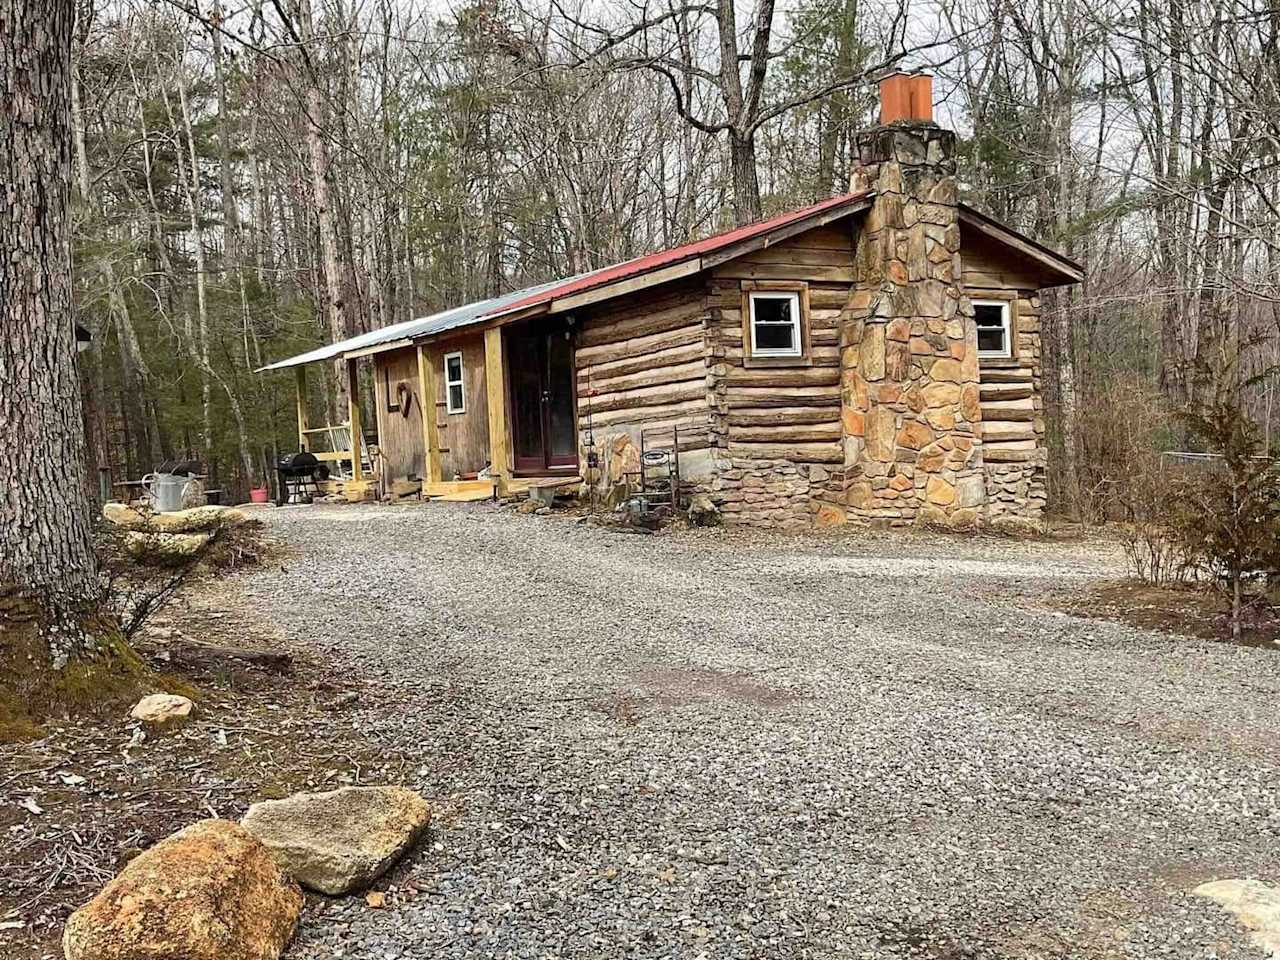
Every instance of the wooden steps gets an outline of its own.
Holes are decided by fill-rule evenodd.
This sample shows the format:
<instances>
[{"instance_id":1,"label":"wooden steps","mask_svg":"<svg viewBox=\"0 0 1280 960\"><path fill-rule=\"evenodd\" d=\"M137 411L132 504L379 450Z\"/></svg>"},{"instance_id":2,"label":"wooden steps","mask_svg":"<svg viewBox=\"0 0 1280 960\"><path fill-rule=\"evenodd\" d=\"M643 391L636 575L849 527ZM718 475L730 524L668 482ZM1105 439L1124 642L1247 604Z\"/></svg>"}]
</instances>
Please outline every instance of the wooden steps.
<instances>
[{"instance_id":1,"label":"wooden steps","mask_svg":"<svg viewBox=\"0 0 1280 960\"><path fill-rule=\"evenodd\" d=\"M581 483L583 478L579 475L564 476L546 476L514 478L506 482L505 489L506 494L511 495L526 494L531 487L556 487L574 485Z\"/></svg>"},{"instance_id":2,"label":"wooden steps","mask_svg":"<svg viewBox=\"0 0 1280 960\"><path fill-rule=\"evenodd\" d=\"M476 502L493 498L496 490L496 480L486 479L455 481L443 481L423 484L422 496L434 502Z\"/></svg>"},{"instance_id":3,"label":"wooden steps","mask_svg":"<svg viewBox=\"0 0 1280 960\"><path fill-rule=\"evenodd\" d=\"M494 495L493 488L464 491L432 497L431 502L477 502L492 499Z\"/></svg>"}]
</instances>

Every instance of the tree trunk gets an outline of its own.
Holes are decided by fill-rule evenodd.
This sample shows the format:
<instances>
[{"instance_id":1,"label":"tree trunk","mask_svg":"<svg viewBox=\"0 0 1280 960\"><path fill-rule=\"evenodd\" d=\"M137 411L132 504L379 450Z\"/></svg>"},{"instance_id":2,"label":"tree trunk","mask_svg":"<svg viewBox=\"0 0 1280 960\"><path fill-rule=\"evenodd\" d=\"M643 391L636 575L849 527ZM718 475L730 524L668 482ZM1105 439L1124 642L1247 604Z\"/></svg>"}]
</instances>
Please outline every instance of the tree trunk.
<instances>
[{"instance_id":1,"label":"tree trunk","mask_svg":"<svg viewBox=\"0 0 1280 960\"><path fill-rule=\"evenodd\" d=\"M87 492L85 436L72 321L68 211L72 150L70 92L73 4L68 0L0 0L0 244L7 268L0 271L0 420L6 439L0 446L0 475L5 487L0 502L0 730L29 729L32 712L101 692L96 670L79 669L72 686L66 668L94 659L109 666L103 679L122 680L138 663L100 614L100 589L91 533L91 507Z\"/></svg>"},{"instance_id":2,"label":"tree trunk","mask_svg":"<svg viewBox=\"0 0 1280 960\"><path fill-rule=\"evenodd\" d=\"M0 412L6 436L0 447L0 476L4 476L5 496L0 499L0 580L43 598L74 602L90 601L97 596L96 565L90 536L89 505L84 495L85 453L71 307L68 213L71 150L70 97L70 48L73 14L71 2L40 3L33 0L3 0L0 37L0 102L3 106L4 134L0 138L0 176L4 202L0 204L0 244L5 250L6 270L0 272Z\"/></svg>"},{"instance_id":3,"label":"tree trunk","mask_svg":"<svg viewBox=\"0 0 1280 960\"><path fill-rule=\"evenodd\" d=\"M304 47L295 52L303 61L302 80L305 86L304 125L310 161L314 207L317 220L323 277L323 313L327 320L331 342L345 340L352 335L344 293L344 270L340 259L336 219L336 202L326 130L328 113L326 96L320 85L315 67ZM303 43L309 42L314 36L310 0L301 0L298 9ZM337 392L333 399L339 412L347 408L346 389L339 360L334 368Z\"/></svg>"},{"instance_id":4,"label":"tree trunk","mask_svg":"<svg viewBox=\"0 0 1280 960\"><path fill-rule=\"evenodd\" d=\"M761 220L763 215L757 171L754 137L751 133L744 137L731 129L728 133L729 138L733 191L734 218L737 225L749 224Z\"/></svg>"}]
</instances>

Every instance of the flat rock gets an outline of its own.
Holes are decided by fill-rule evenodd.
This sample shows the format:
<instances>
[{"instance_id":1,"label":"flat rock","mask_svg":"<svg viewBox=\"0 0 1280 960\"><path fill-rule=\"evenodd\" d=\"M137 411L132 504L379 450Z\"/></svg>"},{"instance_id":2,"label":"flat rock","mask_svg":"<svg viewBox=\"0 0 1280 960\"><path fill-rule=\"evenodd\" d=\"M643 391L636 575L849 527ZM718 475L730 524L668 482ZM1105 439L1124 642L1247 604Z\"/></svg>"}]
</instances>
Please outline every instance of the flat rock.
<instances>
[{"instance_id":1,"label":"flat rock","mask_svg":"<svg viewBox=\"0 0 1280 960\"><path fill-rule=\"evenodd\" d=\"M1204 883L1194 890L1194 894L1213 900L1236 917L1240 924L1250 931L1253 941L1270 957L1280 956L1280 890L1256 880L1229 879Z\"/></svg>"},{"instance_id":2,"label":"flat rock","mask_svg":"<svg viewBox=\"0 0 1280 960\"><path fill-rule=\"evenodd\" d=\"M102 509L103 516L107 521L126 530L135 531L141 531L147 528L147 518L139 511L127 504L118 502L106 502Z\"/></svg>"},{"instance_id":3,"label":"flat rock","mask_svg":"<svg viewBox=\"0 0 1280 960\"><path fill-rule=\"evenodd\" d=\"M163 561L189 558L200 552L211 539L211 534L207 532L197 533L155 533L131 531L125 534L124 544L127 552L136 559L144 561Z\"/></svg>"},{"instance_id":4,"label":"flat rock","mask_svg":"<svg viewBox=\"0 0 1280 960\"><path fill-rule=\"evenodd\" d=\"M248 520L248 516L238 509L216 505L203 505L175 512L154 514L149 519L149 529L162 533L177 534L186 534L206 532L221 528L241 525Z\"/></svg>"},{"instance_id":5,"label":"flat rock","mask_svg":"<svg viewBox=\"0 0 1280 960\"><path fill-rule=\"evenodd\" d=\"M219 528L239 526L249 521L249 516L239 509L217 505L203 505L168 513L155 513L118 502L109 502L103 505L103 516L109 522L126 530L140 533L163 534L186 534L207 533Z\"/></svg>"},{"instance_id":6,"label":"flat rock","mask_svg":"<svg viewBox=\"0 0 1280 960\"><path fill-rule=\"evenodd\" d=\"M295 931L304 898L259 841L233 821L209 819L194 824L154 845L131 861L92 901L71 915L64 930L63 947L67 960L160 960L167 957L188 960L277 960Z\"/></svg>"},{"instance_id":7,"label":"flat rock","mask_svg":"<svg viewBox=\"0 0 1280 960\"><path fill-rule=\"evenodd\" d=\"M348 787L324 793L300 794L282 800L264 801L251 806L240 823L269 848L282 868L304 886L327 894L336 895L363 888L385 872L424 832L430 821L430 807L416 792L400 786Z\"/></svg>"},{"instance_id":8,"label":"flat rock","mask_svg":"<svg viewBox=\"0 0 1280 960\"><path fill-rule=\"evenodd\" d=\"M195 707L193 701L184 696L169 694L151 694L141 699L130 711L130 717L153 726L162 727L185 720Z\"/></svg>"}]
</instances>

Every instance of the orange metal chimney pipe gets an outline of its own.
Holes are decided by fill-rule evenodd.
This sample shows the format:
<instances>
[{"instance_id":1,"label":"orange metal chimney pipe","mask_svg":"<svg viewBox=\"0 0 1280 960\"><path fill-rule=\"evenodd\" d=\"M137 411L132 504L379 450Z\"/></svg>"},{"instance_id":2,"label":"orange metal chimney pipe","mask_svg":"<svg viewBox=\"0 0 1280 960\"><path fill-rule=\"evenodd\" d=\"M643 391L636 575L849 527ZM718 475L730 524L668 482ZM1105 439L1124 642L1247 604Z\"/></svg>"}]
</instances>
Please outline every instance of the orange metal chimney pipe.
<instances>
[{"instance_id":1,"label":"orange metal chimney pipe","mask_svg":"<svg viewBox=\"0 0 1280 960\"><path fill-rule=\"evenodd\" d=\"M927 74L911 74L898 72L883 78L879 84L881 101L880 124L885 125L901 121L932 122L932 77Z\"/></svg>"}]
</instances>

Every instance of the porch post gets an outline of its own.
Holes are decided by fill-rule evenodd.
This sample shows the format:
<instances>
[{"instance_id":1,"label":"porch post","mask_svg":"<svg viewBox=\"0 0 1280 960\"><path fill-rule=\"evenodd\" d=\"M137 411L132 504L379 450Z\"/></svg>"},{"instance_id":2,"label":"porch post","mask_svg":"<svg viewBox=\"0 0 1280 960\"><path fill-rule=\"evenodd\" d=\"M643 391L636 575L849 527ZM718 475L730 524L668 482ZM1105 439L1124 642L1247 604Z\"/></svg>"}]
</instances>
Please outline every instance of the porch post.
<instances>
[{"instance_id":1,"label":"porch post","mask_svg":"<svg viewBox=\"0 0 1280 960\"><path fill-rule=\"evenodd\" d=\"M439 483L442 478L436 404L437 391L434 370L425 344L419 343L417 347L417 357L420 385L420 402L424 447L424 483Z\"/></svg>"},{"instance_id":2,"label":"porch post","mask_svg":"<svg viewBox=\"0 0 1280 960\"><path fill-rule=\"evenodd\" d=\"M358 482L362 480L361 452L362 440L362 432L361 413L359 400L358 361L354 359L347 359L347 368L349 415L349 429L351 441L351 472L353 481Z\"/></svg>"},{"instance_id":3,"label":"porch post","mask_svg":"<svg viewBox=\"0 0 1280 960\"><path fill-rule=\"evenodd\" d=\"M299 449L304 452L309 450L309 441L308 434L306 369L305 365L299 365L295 369L297 420L299 439Z\"/></svg>"},{"instance_id":4,"label":"porch post","mask_svg":"<svg viewBox=\"0 0 1280 960\"><path fill-rule=\"evenodd\" d=\"M485 330L485 370L490 460L491 469L496 479L496 493L500 496L505 495L512 473L508 442L506 381L501 326Z\"/></svg>"}]
</instances>

